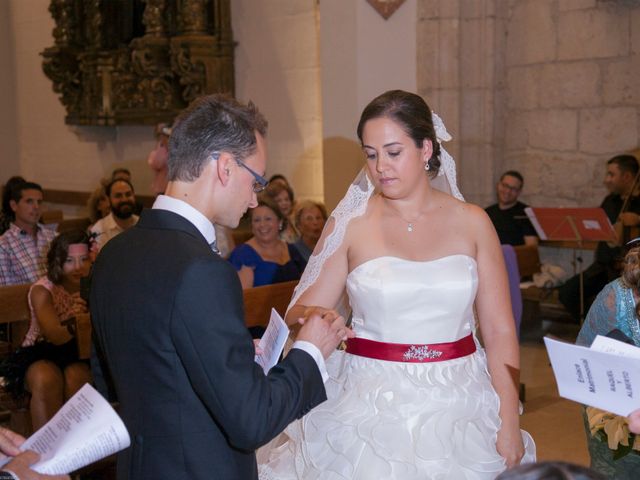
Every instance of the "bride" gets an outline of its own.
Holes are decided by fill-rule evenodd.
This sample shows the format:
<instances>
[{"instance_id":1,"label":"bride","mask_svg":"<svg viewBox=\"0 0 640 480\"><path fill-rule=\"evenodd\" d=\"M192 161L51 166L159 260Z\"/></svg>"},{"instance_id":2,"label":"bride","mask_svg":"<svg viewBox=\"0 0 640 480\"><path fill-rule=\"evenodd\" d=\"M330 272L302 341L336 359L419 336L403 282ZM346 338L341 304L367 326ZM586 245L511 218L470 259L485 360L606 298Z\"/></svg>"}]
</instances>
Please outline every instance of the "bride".
<instances>
[{"instance_id":1,"label":"bride","mask_svg":"<svg viewBox=\"0 0 640 480\"><path fill-rule=\"evenodd\" d=\"M261 479L450 479L488 479L520 461L535 461L535 446L530 436L519 428L518 376L519 354L503 258L495 230L482 208L464 202L456 186L454 162L439 142L451 139L441 122L419 95L395 90L376 97L363 111L357 130L367 164L331 216L293 298L285 319L290 326L315 313L336 316L346 289L355 337L330 357L327 365L330 377L326 384L328 400L288 427L276 443L259 452ZM486 351L480 347L475 335L474 304Z\"/></svg>"}]
</instances>

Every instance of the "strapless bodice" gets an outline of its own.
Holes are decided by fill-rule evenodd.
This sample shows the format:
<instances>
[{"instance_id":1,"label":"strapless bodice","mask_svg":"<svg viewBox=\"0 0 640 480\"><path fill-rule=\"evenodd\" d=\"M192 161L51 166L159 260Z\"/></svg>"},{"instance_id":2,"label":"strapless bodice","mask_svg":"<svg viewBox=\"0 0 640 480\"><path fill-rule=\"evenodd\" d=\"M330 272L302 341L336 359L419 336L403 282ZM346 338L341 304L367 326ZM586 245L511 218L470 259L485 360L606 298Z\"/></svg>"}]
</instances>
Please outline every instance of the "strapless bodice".
<instances>
[{"instance_id":1,"label":"strapless bodice","mask_svg":"<svg viewBox=\"0 0 640 480\"><path fill-rule=\"evenodd\" d=\"M429 261L414 261L390 256L378 257L360 264L349 273L346 284L353 315L353 327L358 337L391 343L420 344L438 343L455 341L472 333L474 323L473 308L478 282L476 261L471 256L456 254Z\"/></svg>"}]
</instances>

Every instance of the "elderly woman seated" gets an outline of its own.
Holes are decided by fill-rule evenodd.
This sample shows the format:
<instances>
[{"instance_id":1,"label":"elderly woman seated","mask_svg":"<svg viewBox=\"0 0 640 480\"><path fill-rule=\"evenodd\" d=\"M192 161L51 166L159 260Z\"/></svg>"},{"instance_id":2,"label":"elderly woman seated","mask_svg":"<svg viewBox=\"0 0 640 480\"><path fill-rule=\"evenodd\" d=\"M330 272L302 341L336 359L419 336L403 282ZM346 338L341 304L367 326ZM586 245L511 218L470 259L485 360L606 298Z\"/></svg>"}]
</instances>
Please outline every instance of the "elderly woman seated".
<instances>
[{"instance_id":1,"label":"elderly woman seated","mask_svg":"<svg viewBox=\"0 0 640 480\"><path fill-rule=\"evenodd\" d=\"M605 286L591 306L577 338L576 344L589 347L597 335L609 336L640 347L640 302L640 247L635 247L630 249L625 257L622 275ZM609 478L624 479L638 478L638 472L640 468L640 457L637 453L637 444L631 440L635 453L622 456L618 452L629 439L629 433L637 428L638 413L632 413L630 420L592 407L587 407L585 411L587 440L591 461L591 467Z\"/></svg>"},{"instance_id":2,"label":"elderly woman seated","mask_svg":"<svg viewBox=\"0 0 640 480\"><path fill-rule=\"evenodd\" d=\"M258 206L250 211L251 227L253 236L245 243L238 246L232 251L229 260L237 270L244 289L248 288L299 279L307 263L298 252L296 248L280 239L280 233L286 226L287 220L282 214L275 203L267 196L261 196L258 200Z\"/></svg>"},{"instance_id":3,"label":"elderly woman seated","mask_svg":"<svg viewBox=\"0 0 640 480\"><path fill-rule=\"evenodd\" d=\"M327 219L328 218L326 209L323 203L309 200L304 200L297 205L294 216L296 227L300 234L299 240L294 243L294 245L303 258L308 261L320 237Z\"/></svg>"}]
</instances>

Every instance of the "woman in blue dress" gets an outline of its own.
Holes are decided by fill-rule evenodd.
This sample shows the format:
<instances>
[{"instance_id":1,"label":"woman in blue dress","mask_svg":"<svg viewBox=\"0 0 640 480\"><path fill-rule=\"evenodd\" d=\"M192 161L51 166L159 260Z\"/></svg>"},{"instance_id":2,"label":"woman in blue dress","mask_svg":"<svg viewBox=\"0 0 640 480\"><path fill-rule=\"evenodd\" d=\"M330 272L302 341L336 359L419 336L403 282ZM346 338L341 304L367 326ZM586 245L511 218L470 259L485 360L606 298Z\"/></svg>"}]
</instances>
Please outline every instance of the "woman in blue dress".
<instances>
[{"instance_id":1,"label":"woman in blue dress","mask_svg":"<svg viewBox=\"0 0 640 480\"><path fill-rule=\"evenodd\" d=\"M229 259L238 272L243 289L276 283L299 279L306 265L306 261L302 257L296 248L280 239L280 233L286 226L287 219L283 216L275 203L269 197L258 197L258 206L250 211L252 236L246 243L240 245L233 250Z\"/></svg>"}]
</instances>

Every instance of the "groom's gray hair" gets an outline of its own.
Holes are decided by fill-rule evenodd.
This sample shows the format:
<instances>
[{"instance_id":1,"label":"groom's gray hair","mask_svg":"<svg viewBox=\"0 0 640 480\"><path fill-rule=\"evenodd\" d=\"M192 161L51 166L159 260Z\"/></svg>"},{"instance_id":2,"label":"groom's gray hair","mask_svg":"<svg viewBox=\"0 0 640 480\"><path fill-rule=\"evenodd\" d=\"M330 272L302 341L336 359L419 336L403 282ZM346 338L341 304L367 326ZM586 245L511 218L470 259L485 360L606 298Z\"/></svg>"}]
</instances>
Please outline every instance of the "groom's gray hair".
<instances>
[{"instance_id":1,"label":"groom's gray hair","mask_svg":"<svg viewBox=\"0 0 640 480\"><path fill-rule=\"evenodd\" d=\"M267 130L267 121L251 101L246 105L227 95L216 94L198 98L185 110L177 118L169 140L168 175L169 181L193 181L200 176L204 167L215 152L228 152L237 160L242 161L256 151L256 132L265 137Z\"/></svg>"}]
</instances>

